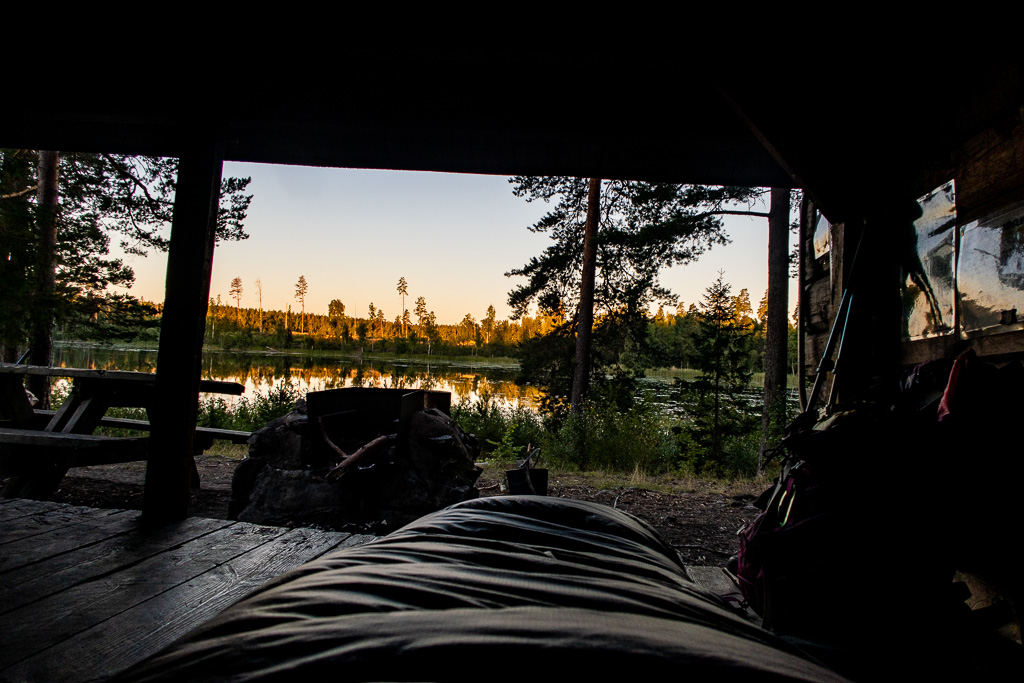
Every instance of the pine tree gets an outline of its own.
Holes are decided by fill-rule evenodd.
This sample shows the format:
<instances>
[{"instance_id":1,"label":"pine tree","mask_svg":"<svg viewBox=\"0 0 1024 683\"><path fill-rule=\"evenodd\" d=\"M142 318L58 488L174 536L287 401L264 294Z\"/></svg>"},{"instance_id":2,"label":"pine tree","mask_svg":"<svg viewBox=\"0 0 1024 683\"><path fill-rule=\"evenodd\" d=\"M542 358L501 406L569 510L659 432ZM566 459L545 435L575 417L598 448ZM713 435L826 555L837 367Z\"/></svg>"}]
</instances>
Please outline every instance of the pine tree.
<instances>
[{"instance_id":1,"label":"pine tree","mask_svg":"<svg viewBox=\"0 0 1024 683\"><path fill-rule=\"evenodd\" d=\"M737 314L736 300L730 296L731 287L724 279L724 272L720 271L719 276L706 290L698 308L699 327L694 339L696 350L694 365L700 372L698 379L691 382L678 381L692 420L687 432L696 448L684 455L697 469L723 473L750 470L756 463L737 462L727 457L725 439L748 433L754 425L749 411L737 397L737 393L747 388L753 373L750 363L749 344L750 334Z\"/></svg>"},{"instance_id":2,"label":"pine tree","mask_svg":"<svg viewBox=\"0 0 1024 683\"><path fill-rule=\"evenodd\" d=\"M788 189L772 188L769 221L769 252L768 267L769 287L765 294L765 310L762 319L765 343L764 367L765 373L763 401L762 432L758 466L763 471L769 450L777 445L783 435L784 425L787 421L786 380L789 350L789 340L788 323L785 319L788 307L788 260L789 220L791 193Z\"/></svg>"},{"instance_id":3,"label":"pine tree","mask_svg":"<svg viewBox=\"0 0 1024 683\"><path fill-rule=\"evenodd\" d=\"M397 284L397 291L401 296L401 310L405 312L405 297L408 293L408 288L406 279L401 276ZM402 336L405 336L406 332L404 316L399 316L401 327L401 332Z\"/></svg>"},{"instance_id":4,"label":"pine tree","mask_svg":"<svg viewBox=\"0 0 1024 683\"><path fill-rule=\"evenodd\" d=\"M477 324L475 318L469 313L467 313L459 326L460 332L459 339L463 342L469 342L475 340L477 329Z\"/></svg>"},{"instance_id":5,"label":"pine tree","mask_svg":"<svg viewBox=\"0 0 1024 683\"><path fill-rule=\"evenodd\" d=\"M243 291L243 285L241 277L235 277L230 284L229 294L236 300L236 321L239 325L241 322L240 305L240 301Z\"/></svg>"},{"instance_id":6,"label":"pine tree","mask_svg":"<svg viewBox=\"0 0 1024 683\"><path fill-rule=\"evenodd\" d=\"M338 299L333 299L329 302L328 311L329 317L340 320L344 318L345 312L345 305Z\"/></svg>"},{"instance_id":7,"label":"pine tree","mask_svg":"<svg viewBox=\"0 0 1024 683\"><path fill-rule=\"evenodd\" d=\"M417 298L414 312L417 318L421 334L426 334L426 330L424 326L425 320L427 316L427 309L425 301L425 297L421 296Z\"/></svg>"},{"instance_id":8,"label":"pine tree","mask_svg":"<svg viewBox=\"0 0 1024 683\"><path fill-rule=\"evenodd\" d=\"M261 335L263 332L263 319L262 296L262 284L261 279L257 278L255 282L257 292L259 301L259 329Z\"/></svg>"},{"instance_id":9,"label":"pine tree","mask_svg":"<svg viewBox=\"0 0 1024 683\"><path fill-rule=\"evenodd\" d=\"M734 316L738 323L741 327L748 330L752 329L755 323L748 290L744 287L740 292L733 300L734 312Z\"/></svg>"},{"instance_id":10,"label":"pine tree","mask_svg":"<svg viewBox=\"0 0 1024 683\"><path fill-rule=\"evenodd\" d=\"M108 286L131 286L135 275L123 261L109 257L111 238L116 236L127 253L144 255L150 249L167 250L178 164L176 158L136 157L112 154L63 153L5 149L0 150L0 252L3 263L4 296L0 298L0 344L8 354L28 339L26 311L38 311L52 324L73 325L79 335L103 338L133 335L139 330L111 327L135 316L142 304L134 297L110 293ZM246 239L243 224L252 196L243 194L250 179L226 178L222 181L216 233L218 241ZM39 201L57 207L55 242L42 239ZM41 183L38 159L48 155L58 162L56 173ZM54 286L51 292L41 291L37 284L46 269L53 269ZM37 186L53 185L53 199L38 199ZM33 362L48 364L48 358L35 358Z\"/></svg>"},{"instance_id":11,"label":"pine tree","mask_svg":"<svg viewBox=\"0 0 1024 683\"><path fill-rule=\"evenodd\" d=\"M304 311L304 306L305 298L308 292L308 284L303 274L300 276L295 286L296 286L295 298L300 301L301 307L301 316L300 331L304 333L304 324L305 320Z\"/></svg>"},{"instance_id":12,"label":"pine tree","mask_svg":"<svg viewBox=\"0 0 1024 683\"><path fill-rule=\"evenodd\" d=\"M484 339L484 343L490 343L492 337L495 329L496 317L496 312L492 304L486 310L486 315L481 321L480 326Z\"/></svg>"},{"instance_id":13,"label":"pine tree","mask_svg":"<svg viewBox=\"0 0 1024 683\"><path fill-rule=\"evenodd\" d=\"M553 243L539 256L505 275L526 277L528 281L512 290L508 298L515 319L524 316L532 303L538 303L541 314L569 313L571 330L558 330L559 335L575 335L572 403L580 403L590 381L602 381L607 369L589 360L592 346L601 342L589 340L595 319L618 317L620 322L606 327L620 339L643 345L646 331L646 309L654 302L674 303L673 294L657 282L662 267L689 263L713 245L727 242L719 215L734 212L727 207L734 202L749 202L760 194L757 189L690 186L675 184L560 177L515 177L511 179L514 194L529 201L557 201L556 206L529 230L550 233ZM555 356L533 344L520 353L537 352L549 359ZM630 336L619 334L624 329L632 330ZM618 367L618 357L610 361ZM528 361L526 366L541 366Z\"/></svg>"},{"instance_id":14,"label":"pine tree","mask_svg":"<svg viewBox=\"0 0 1024 683\"><path fill-rule=\"evenodd\" d=\"M132 296L110 292L109 286L131 287L134 272L120 260L109 257L111 235L121 234L121 245L128 253L144 255L149 248L167 250L178 160L103 154L63 153L56 151L0 149L0 254L3 294L0 299L0 356L15 361L18 348L28 342L32 364L51 365L54 330L57 324L81 337L103 340L135 337L143 328L157 325L156 309ZM217 229L217 239L245 239L242 223L252 196L243 195L249 179L225 178L222 184ZM29 388L39 396L41 409L49 405L49 382L41 376L29 378Z\"/></svg>"},{"instance_id":15,"label":"pine tree","mask_svg":"<svg viewBox=\"0 0 1024 683\"><path fill-rule=\"evenodd\" d=\"M432 345L436 343L440 340L440 332L436 323L436 316L433 311L428 312L422 320L424 331L428 341L428 355L431 354Z\"/></svg>"}]
</instances>

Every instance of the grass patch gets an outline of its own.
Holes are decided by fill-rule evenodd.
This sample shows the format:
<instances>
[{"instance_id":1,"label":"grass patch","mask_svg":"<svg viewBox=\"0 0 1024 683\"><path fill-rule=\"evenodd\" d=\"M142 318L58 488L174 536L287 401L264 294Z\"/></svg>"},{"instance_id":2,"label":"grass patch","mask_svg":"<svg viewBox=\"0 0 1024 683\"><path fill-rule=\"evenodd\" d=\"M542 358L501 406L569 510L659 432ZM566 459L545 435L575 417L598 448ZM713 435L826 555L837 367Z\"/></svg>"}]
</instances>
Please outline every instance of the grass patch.
<instances>
[{"instance_id":1,"label":"grass patch","mask_svg":"<svg viewBox=\"0 0 1024 683\"><path fill-rule=\"evenodd\" d=\"M228 441L215 440L212 446L204 455L215 455L223 457L227 459L240 461L248 455L249 448L248 444L238 444Z\"/></svg>"},{"instance_id":2,"label":"grass patch","mask_svg":"<svg viewBox=\"0 0 1024 683\"><path fill-rule=\"evenodd\" d=\"M758 495L772 482L770 477L741 478L737 479L696 477L676 472L654 474L642 471L622 472L600 470L590 471L552 467L549 471L549 485L555 487L586 487L602 490L616 490L624 488L637 488L675 495L682 494L714 494L736 495L743 493ZM487 463L484 467L484 477L501 481L505 478L505 467Z\"/></svg>"}]
</instances>

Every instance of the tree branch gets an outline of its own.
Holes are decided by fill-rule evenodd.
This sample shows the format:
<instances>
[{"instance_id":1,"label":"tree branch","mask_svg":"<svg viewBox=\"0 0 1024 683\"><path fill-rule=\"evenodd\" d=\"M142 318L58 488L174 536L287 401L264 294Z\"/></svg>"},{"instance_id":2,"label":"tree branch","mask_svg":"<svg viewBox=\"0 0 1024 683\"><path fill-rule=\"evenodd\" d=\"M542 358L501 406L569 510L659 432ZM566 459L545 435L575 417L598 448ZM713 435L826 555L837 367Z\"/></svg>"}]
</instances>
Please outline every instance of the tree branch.
<instances>
[{"instance_id":1,"label":"tree branch","mask_svg":"<svg viewBox=\"0 0 1024 683\"><path fill-rule=\"evenodd\" d=\"M758 217L762 217L766 218L769 217L769 213L765 212L733 210L716 210L701 215L737 215Z\"/></svg>"},{"instance_id":2,"label":"tree branch","mask_svg":"<svg viewBox=\"0 0 1024 683\"><path fill-rule=\"evenodd\" d=\"M102 155L107 159L116 170L122 174L122 177L129 180L142 191L154 212L160 206L160 202L151 195L147 186L142 182L124 165L119 162L110 154Z\"/></svg>"},{"instance_id":3,"label":"tree branch","mask_svg":"<svg viewBox=\"0 0 1024 683\"><path fill-rule=\"evenodd\" d=\"M38 184L20 191L5 195L0 195L0 200L12 199L36 192L38 189Z\"/></svg>"}]
</instances>

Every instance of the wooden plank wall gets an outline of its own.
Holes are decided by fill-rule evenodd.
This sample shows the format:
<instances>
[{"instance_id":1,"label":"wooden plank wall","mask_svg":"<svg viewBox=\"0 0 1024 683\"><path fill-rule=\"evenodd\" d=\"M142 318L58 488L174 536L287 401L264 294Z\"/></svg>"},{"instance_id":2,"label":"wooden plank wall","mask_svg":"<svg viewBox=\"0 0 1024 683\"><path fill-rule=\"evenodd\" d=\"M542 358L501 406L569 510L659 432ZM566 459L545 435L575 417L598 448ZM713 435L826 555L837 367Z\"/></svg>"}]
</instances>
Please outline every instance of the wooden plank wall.
<instances>
[{"instance_id":1,"label":"wooden plank wall","mask_svg":"<svg viewBox=\"0 0 1024 683\"><path fill-rule=\"evenodd\" d=\"M994 122L973 135L943 164L930 166L921 172L915 196L921 196L951 179L955 179L958 222L963 224L1013 202L1024 200L1024 120L1019 117ZM856 231L841 223L832 226L832 248L828 257L816 258L812 247L817 213L800 237L802 250L801 312L805 318L801 323L805 337L803 361L809 377L821 358L835 314L843 293L843 278L850 264L843 252L844 246L852 259L851 235ZM979 355L1004 357L1024 353L1024 331L1013 331L966 341L956 335L901 343L898 352L899 365L908 366L928 360L958 355L967 348L974 348ZM886 217L880 216L875 219L883 223ZM889 334L883 330L877 330L875 334Z\"/></svg>"},{"instance_id":2,"label":"wooden plank wall","mask_svg":"<svg viewBox=\"0 0 1024 683\"><path fill-rule=\"evenodd\" d=\"M806 376L813 381L814 373L822 357L842 294L842 278L843 224L839 223L830 227L830 247L827 254L817 257L814 250L814 236L820 214L811 202L804 233L800 236L801 244L801 265L802 281L800 285L800 312L802 332L804 336L803 361ZM822 394L827 396L830 386L828 381L822 388Z\"/></svg>"}]
</instances>

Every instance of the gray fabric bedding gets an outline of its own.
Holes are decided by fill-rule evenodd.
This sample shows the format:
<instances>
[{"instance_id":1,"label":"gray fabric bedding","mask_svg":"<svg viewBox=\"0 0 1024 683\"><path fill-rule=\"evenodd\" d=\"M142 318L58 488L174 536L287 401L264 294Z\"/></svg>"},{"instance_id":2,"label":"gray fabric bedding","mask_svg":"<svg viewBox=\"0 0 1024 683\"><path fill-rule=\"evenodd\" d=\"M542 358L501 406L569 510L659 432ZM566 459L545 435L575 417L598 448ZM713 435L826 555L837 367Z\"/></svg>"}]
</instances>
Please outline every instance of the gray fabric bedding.
<instances>
[{"instance_id":1,"label":"gray fabric bedding","mask_svg":"<svg viewBox=\"0 0 1024 683\"><path fill-rule=\"evenodd\" d=\"M628 670L634 675L725 676L722 680L757 679L841 680L839 676L809 661L791 646L733 614L723 602L689 582L673 551L644 522L624 513L593 503L536 497L497 497L470 501L427 516L372 544L334 552L278 578L158 655L123 675L125 680L431 680L528 678L537 674L606 678Z\"/></svg>"}]
</instances>

